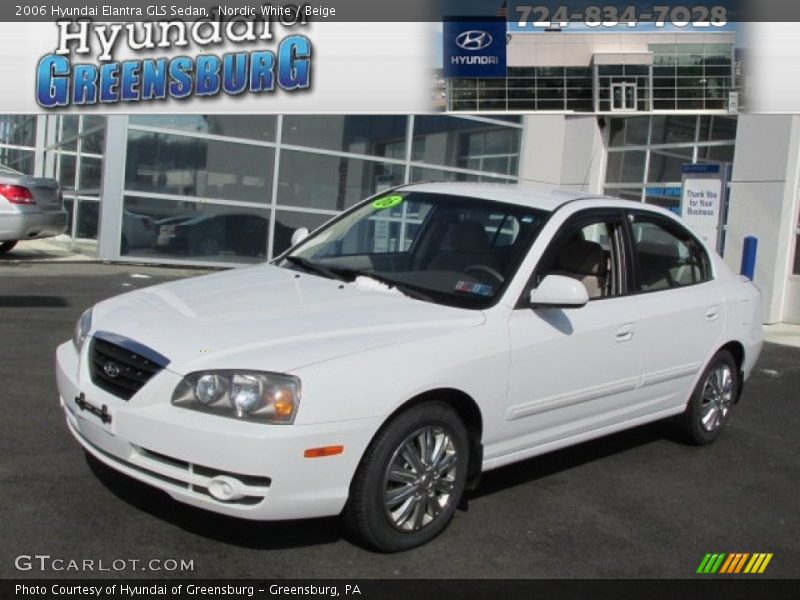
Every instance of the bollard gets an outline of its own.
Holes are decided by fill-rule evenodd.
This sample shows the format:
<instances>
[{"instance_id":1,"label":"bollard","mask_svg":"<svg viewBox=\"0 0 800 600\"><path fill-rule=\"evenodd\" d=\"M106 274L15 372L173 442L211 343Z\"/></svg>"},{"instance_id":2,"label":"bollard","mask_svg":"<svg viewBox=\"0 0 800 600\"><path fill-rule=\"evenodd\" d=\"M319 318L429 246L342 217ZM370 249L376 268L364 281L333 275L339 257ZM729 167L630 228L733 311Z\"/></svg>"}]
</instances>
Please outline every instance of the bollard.
<instances>
[{"instance_id":1,"label":"bollard","mask_svg":"<svg viewBox=\"0 0 800 600\"><path fill-rule=\"evenodd\" d=\"M740 273L748 277L752 281L754 278L758 239L753 236L748 236L744 238L744 242L741 263Z\"/></svg>"}]
</instances>

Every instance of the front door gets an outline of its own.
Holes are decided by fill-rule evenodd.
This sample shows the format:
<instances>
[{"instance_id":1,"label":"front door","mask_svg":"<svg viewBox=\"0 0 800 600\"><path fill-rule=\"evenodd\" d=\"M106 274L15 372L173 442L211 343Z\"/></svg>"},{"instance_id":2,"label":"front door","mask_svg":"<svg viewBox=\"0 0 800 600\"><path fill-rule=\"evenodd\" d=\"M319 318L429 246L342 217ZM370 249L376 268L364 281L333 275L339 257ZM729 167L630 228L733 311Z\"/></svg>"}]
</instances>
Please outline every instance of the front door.
<instances>
[{"instance_id":1,"label":"front door","mask_svg":"<svg viewBox=\"0 0 800 600\"><path fill-rule=\"evenodd\" d=\"M637 334L639 305L635 296L628 294L628 270L624 248L624 227L620 210L594 216L577 215L565 223L543 256L533 275L530 287L536 287L549 273L578 279L586 287L590 300L585 306L578 308L532 308L523 302L512 314L509 324L511 347L509 398L506 414L508 432L507 441L498 454L528 453L533 448L557 444L572 437L629 419L635 410L638 381L641 374L642 348Z\"/></svg>"},{"instance_id":2,"label":"front door","mask_svg":"<svg viewBox=\"0 0 800 600\"><path fill-rule=\"evenodd\" d=\"M628 112L636 110L637 96L636 84L631 82L616 82L611 84L610 92L611 94L611 107L613 112Z\"/></svg>"}]
</instances>

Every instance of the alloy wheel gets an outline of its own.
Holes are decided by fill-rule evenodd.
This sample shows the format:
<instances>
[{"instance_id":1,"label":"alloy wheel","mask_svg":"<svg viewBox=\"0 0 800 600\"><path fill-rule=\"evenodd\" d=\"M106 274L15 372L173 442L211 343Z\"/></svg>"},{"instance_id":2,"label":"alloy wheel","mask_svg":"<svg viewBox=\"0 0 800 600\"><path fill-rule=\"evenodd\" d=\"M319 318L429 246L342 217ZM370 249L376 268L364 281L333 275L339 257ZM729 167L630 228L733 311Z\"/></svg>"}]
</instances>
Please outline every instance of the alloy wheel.
<instances>
[{"instance_id":1,"label":"alloy wheel","mask_svg":"<svg viewBox=\"0 0 800 600\"><path fill-rule=\"evenodd\" d=\"M700 417L701 425L705 431L710 432L719 429L726 421L733 403L734 393L734 377L730 366L725 363L720 363L710 372L704 384L703 391Z\"/></svg>"},{"instance_id":2,"label":"alloy wheel","mask_svg":"<svg viewBox=\"0 0 800 600\"><path fill-rule=\"evenodd\" d=\"M432 523L453 500L453 492L459 465L458 454L452 437L442 427L426 426L414 432L399 445L388 464L384 478L383 502L385 514L394 528L406 532L418 531Z\"/></svg>"}]
</instances>

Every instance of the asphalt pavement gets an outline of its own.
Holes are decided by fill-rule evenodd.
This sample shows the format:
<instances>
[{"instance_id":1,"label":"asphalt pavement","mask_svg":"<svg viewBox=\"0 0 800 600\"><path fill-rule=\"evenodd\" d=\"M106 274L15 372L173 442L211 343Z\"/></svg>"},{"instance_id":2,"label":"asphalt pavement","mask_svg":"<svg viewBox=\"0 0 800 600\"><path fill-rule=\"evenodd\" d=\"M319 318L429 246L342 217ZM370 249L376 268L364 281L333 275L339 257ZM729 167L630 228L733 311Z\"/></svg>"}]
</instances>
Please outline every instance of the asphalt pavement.
<instances>
[{"instance_id":1,"label":"asphalt pavement","mask_svg":"<svg viewBox=\"0 0 800 600\"><path fill-rule=\"evenodd\" d=\"M195 270L128 266L0 261L0 372L2 407L0 423L0 512L4 521L0 541L0 577L216 577L301 578L566 578L693 577L706 552L766 552L774 555L763 577L798 577L800 573L800 485L800 349L768 344L722 438L710 447L696 448L677 443L663 422L645 426L487 473L446 532L426 546L402 554L380 555L361 548L344 537L337 518L261 524L232 519L184 506L150 487L128 479L88 460L67 429L58 402L54 373L54 347L70 337L78 315L95 301L133 289L199 273ZM141 570L154 558L170 569L168 560L191 561L192 571ZM92 560L95 571L72 571L70 561ZM50 559L25 559L44 554Z\"/></svg>"}]
</instances>

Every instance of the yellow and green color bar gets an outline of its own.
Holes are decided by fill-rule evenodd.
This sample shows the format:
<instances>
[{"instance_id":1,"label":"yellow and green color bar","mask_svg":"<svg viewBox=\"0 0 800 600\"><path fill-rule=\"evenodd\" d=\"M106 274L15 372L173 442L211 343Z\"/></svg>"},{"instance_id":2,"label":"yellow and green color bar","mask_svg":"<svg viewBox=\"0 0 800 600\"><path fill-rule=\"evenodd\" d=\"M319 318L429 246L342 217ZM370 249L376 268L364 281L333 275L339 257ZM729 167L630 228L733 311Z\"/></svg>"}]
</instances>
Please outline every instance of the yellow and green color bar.
<instances>
[{"instance_id":1,"label":"yellow and green color bar","mask_svg":"<svg viewBox=\"0 0 800 600\"><path fill-rule=\"evenodd\" d=\"M696 573L703 574L737 574L741 573L750 574L757 574L764 573L767 566L773 557L773 553L707 553L697 569Z\"/></svg>"}]
</instances>

